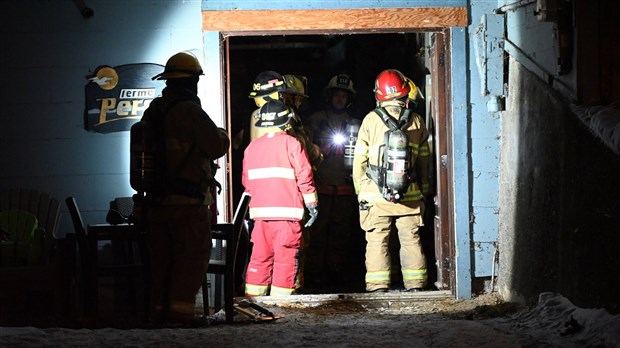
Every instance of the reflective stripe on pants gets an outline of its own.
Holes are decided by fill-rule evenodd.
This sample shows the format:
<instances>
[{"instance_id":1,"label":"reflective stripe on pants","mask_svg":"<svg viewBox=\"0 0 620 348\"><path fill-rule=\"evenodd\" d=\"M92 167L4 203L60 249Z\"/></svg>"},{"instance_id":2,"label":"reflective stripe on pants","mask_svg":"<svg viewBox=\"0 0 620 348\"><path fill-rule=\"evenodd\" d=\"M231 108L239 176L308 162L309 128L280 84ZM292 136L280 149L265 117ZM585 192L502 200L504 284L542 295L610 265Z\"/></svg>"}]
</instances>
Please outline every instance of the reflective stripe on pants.
<instances>
[{"instance_id":1,"label":"reflective stripe on pants","mask_svg":"<svg viewBox=\"0 0 620 348\"><path fill-rule=\"evenodd\" d=\"M389 241L392 221L394 220L400 243L400 260L405 288L420 288L425 286L427 280L426 263L418 231L422 220L421 216L417 215L393 216L378 216L373 213L377 210L370 207L367 211L360 211L360 222L362 227L366 232L367 245L366 250L366 289L370 291L390 287L390 270L391 266L389 248Z\"/></svg>"}]
</instances>

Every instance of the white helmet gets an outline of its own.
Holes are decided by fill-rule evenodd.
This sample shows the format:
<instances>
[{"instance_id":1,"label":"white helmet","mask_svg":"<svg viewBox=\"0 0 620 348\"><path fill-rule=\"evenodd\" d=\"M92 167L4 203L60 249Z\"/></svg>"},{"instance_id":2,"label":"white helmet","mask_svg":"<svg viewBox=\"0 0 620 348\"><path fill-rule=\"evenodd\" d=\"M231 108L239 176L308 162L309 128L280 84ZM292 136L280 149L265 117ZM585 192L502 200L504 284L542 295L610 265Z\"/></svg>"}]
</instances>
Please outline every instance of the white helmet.
<instances>
[{"instance_id":1,"label":"white helmet","mask_svg":"<svg viewBox=\"0 0 620 348\"><path fill-rule=\"evenodd\" d=\"M353 86L353 82L348 74L340 74L333 76L330 80L328 84L325 88L326 90L335 89L341 89L345 90L349 92L354 96L356 92Z\"/></svg>"}]
</instances>

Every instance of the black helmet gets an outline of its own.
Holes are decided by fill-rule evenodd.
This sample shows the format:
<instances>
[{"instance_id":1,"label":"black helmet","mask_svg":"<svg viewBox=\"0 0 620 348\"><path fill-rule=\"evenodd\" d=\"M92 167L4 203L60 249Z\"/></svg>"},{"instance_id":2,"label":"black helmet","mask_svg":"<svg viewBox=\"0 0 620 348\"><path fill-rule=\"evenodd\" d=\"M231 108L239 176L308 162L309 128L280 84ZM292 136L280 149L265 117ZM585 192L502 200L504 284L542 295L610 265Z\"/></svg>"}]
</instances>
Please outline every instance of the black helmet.
<instances>
[{"instance_id":1,"label":"black helmet","mask_svg":"<svg viewBox=\"0 0 620 348\"><path fill-rule=\"evenodd\" d=\"M270 100L262 106L259 111L259 119L256 124L256 127L264 128L269 127L278 127L282 128L290 122L295 116L295 114L293 110L282 102L278 100Z\"/></svg>"},{"instance_id":2,"label":"black helmet","mask_svg":"<svg viewBox=\"0 0 620 348\"><path fill-rule=\"evenodd\" d=\"M277 91L286 91L286 84L284 79L282 75L277 72L273 71L263 71L257 75L254 82L252 87L252 91L249 95L249 98L253 98L265 96Z\"/></svg>"}]
</instances>

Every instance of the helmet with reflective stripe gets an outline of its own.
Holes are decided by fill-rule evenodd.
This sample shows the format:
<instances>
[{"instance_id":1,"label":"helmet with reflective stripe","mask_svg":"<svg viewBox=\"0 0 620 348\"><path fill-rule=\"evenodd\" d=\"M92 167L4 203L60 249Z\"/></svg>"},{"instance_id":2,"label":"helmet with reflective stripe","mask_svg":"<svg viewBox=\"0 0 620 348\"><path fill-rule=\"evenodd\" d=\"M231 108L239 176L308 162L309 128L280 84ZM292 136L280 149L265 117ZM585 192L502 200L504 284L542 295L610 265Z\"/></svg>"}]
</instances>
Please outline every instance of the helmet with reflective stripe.
<instances>
[{"instance_id":1,"label":"helmet with reflective stripe","mask_svg":"<svg viewBox=\"0 0 620 348\"><path fill-rule=\"evenodd\" d=\"M152 80L162 80L193 77L203 75L203 71L197 57L188 52L180 52L169 58L166 64L163 72L153 77Z\"/></svg>"},{"instance_id":2,"label":"helmet with reflective stripe","mask_svg":"<svg viewBox=\"0 0 620 348\"><path fill-rule=\"evenodd\" d=\"M295 116L294 111L289 107L285 105L282 101L276 100L270 100L262 106L259 111L259 118L255 126L260 128L273 127L277 127L282 128L288 124Z\"/></svg>"},{"instance_id":3,"label":"helmet with reflective stripe","mask_svg":"<svg viewBox=\"0 0 620 348\"><path fill-rule=\"evenodd\" d=\"M294 95L305 97L309 97L306 94L306 88L307 80L305 76L301 76L297 75L288 74L283 76L286 84L286 88L285 92L289 94Z\"/></svg>"},{"instance_id":4,"label":"helmet with reflective stripe","mask_svg":"<svg viewBox=\"0 0 620 348\"><path fill-rule=\"evenodd\" d=\"M348 74L339 74L332 77L325 88L327 90L336 88L345 90L351 92L353 97L356 93L356 92L353 86L353 82Z\"/></svg>"},{"instance_id":5,"label":"helmet with reflective stripe","mask_svg":"<svg viewBox=\"0 0 620 348\"><path fill-rule=\"evenodd\" d=\"M273 71L263 71L257 75L253 84L252 89L249 95L249 98L253 98L265 96L279 91L286 91L286 85L283 76L277 72Z\"/></svg>"},{"instance_id":6,"label":"helmet with reflective stripe","mask_svg":"<svg viewBox=\"0 0 620 348\"><path fill-rule=\"evenodd\" d=\"M409 95L411 88L407 81L408 79L399 71L395 69L389 69L381 72L377 77L375 84L375 97L377 101L387 101L401 98Z\"/></svg>"}]
</instances>

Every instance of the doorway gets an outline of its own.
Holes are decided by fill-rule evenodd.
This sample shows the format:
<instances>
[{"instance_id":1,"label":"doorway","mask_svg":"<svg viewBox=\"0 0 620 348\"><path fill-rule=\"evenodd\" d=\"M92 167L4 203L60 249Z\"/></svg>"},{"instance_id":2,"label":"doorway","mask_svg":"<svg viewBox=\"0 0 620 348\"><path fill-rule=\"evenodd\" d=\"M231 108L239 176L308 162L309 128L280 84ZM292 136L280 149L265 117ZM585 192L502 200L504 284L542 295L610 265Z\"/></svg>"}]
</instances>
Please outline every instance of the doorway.
<instances>
[{"instance_id":1,"label":"doorway","mask_svg":"<svg viewBox=\"0 0 620 348\"><path fill-rule=\"evenodd\" d=\"M395 33L320 34L310 35L234 35L224 36L227 101L227 114L232 139L244 127L256 106L248 96L256 75L264 70L273 70L285 74L301 75L307 77L308 114L322 108L325 102L324 89L331 77L344 72L352 78L357 94L351 107L354 115L361 119L376 106L373 89L376 75L384 69L395 68L411 78L426 97L425 103L419 103L414 110L423 117L431 134L433 171L435 175L434 200L426 203L425 222L421 235L429 274L429 289L452 289L454 282L453 261L454 256L450 221L449 167L447 142L449 138L448 99L446 85L449 76L446 64L447 31L431 32L412 32ZM354 279L339 292L358 292L363 290L365 240L363 231L359 227L359 221L354 221L359 230L351 242L350 259L350 271ZM229 176L230 190L234 208L243 190L240 180L243 147L232 150ZM396 248L392 253L394 261L393 283L397 283L399 275L398 252Z\"/></svg>"}]
</instances>

